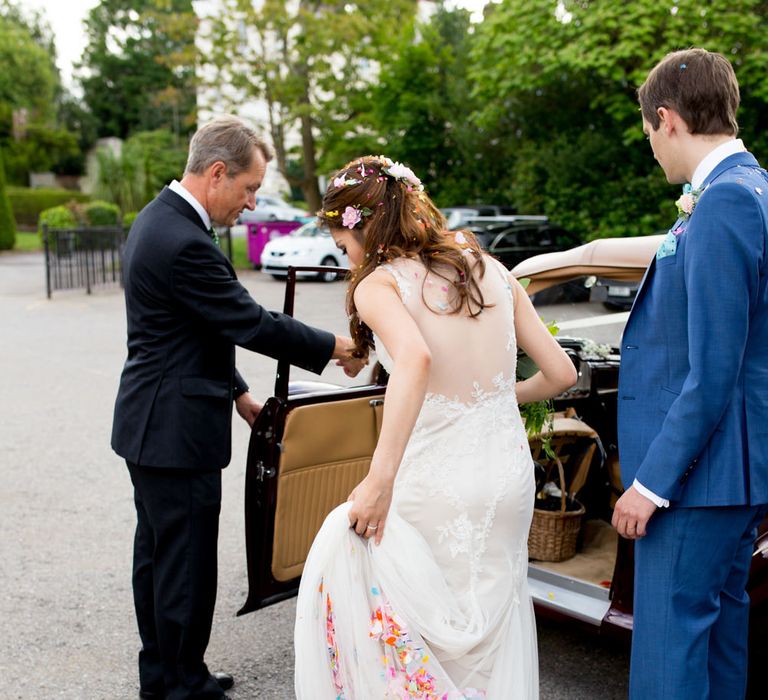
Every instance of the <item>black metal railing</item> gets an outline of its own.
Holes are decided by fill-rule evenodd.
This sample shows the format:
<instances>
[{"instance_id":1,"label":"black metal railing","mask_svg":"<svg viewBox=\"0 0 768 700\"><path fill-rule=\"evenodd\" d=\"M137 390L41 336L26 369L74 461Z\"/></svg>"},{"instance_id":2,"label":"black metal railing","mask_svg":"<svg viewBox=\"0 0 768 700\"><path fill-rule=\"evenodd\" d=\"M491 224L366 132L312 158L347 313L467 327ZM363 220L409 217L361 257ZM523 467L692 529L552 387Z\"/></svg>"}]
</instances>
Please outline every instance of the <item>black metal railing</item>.
<instances>
[{"instance_id":1,"label":"black metal railing","mask_svg":"<svg viewBox=\"0 0 768 700\"><path fill-rule=\"evenodd\" d=\"M43 226L43 238L45 255L46 285L47 295L49 299L55 290L84 288L89 295L93 288L118 284L122 285L122 252L127 232L120 225L108 227L96 227L65 229L54 229Z\"/></svg>"}]
</instances>

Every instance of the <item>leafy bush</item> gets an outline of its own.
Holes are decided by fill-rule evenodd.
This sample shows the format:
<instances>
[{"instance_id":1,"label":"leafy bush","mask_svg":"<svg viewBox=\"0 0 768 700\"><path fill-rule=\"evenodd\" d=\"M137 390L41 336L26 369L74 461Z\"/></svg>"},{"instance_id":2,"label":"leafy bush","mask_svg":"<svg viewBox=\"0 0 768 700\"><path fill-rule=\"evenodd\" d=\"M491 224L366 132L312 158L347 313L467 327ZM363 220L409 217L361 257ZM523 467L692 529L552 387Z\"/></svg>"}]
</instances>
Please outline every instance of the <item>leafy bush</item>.
<instances>
[{"instance_id":1,"label":"leafy bush","mask_svg":"<svg viewBox=\"0 0 768 700\"><path fill-rule=\"evenodd\" d=\"M120 210L117 205L107 202L99 200L86 204L83 208L85 223L90 226L113 226L117 224L120 218Z\"/></svg>"},{"instance_id":2,"label":"leafy bush","mask_svg":"<svg viewBox=\"0 0 768 700\"><path fill-rule=\"evenodd\" d=\"M122 219L122 224L125 229L130 229L130 228L138 215L138 211L130 211L125 213Z\"/></svg>"},{"instance_id":3,"label":"leafy bush","mask_svg":"<svg viewBox=\"0 0 768 700\"><path fill-rule=\"evenodd\" d=\"M70 207L60 205L45 210L40 213L38 224L38 229L42 234L43 225L47 224L49 228L73 228L77 226L78 222L74 212Z\"/></svg>"},{"instance_id":4,"label":"leafy bush","mask_svg":"<svg viewBox=\"0 0 768 700\"><path fill-rule=\"evenodd\" d=\"M86 202L90 200L90 196L84 193L62 189L46 188L35 189L24 187L8 187L7 190L17 225L37 226L39 217L44 210L71 202Z\"/></svg>"}]
</instances>

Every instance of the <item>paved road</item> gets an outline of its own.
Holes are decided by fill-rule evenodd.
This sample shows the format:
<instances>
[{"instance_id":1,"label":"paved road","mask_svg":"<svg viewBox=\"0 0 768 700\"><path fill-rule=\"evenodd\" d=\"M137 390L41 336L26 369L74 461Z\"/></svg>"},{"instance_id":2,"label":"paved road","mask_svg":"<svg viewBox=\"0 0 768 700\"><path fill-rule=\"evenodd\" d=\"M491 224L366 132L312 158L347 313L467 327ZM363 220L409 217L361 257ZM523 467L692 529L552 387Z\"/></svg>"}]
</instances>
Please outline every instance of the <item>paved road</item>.
<instances>
[{"instance_id":1,"label":"paved road","mask_svg":"<svg viewBox=\"0 0 768 700\"><path fill-rule=\"evenodd\" d=\"M42 259L39 254L0 255L0 515L0 699L5 700L131 700L136 697L135 658L138 642L132 610L130 568L134 516L130 484L125 466L109 447L112 405L124 356L125 325L121 290L102 290L89 297L82 291L57 292L50 301L45 298ZM242 496L248 427L238 420L234 429L233 464L225 471L220 546L220 579L216 617L208 657L211 667L236 673L238 684L231 693L233 700L291 698L293 600L242 618L234 617L246 594ZM539 627L542 699L607 700L626 696L627 651L571 628L544 622ZM298 290L297 315L338 332L344 331L343 284L303 283ZM237 364L257 395L271 394L275 362L240 351ZM256 273L243 273L243 281L257 299L270 308L281 308L282 285ZM549 307L544 316L563 319L600 311ZM326 378L341 383L345 377L332 367Z\"/></svg>"}]
</instances>

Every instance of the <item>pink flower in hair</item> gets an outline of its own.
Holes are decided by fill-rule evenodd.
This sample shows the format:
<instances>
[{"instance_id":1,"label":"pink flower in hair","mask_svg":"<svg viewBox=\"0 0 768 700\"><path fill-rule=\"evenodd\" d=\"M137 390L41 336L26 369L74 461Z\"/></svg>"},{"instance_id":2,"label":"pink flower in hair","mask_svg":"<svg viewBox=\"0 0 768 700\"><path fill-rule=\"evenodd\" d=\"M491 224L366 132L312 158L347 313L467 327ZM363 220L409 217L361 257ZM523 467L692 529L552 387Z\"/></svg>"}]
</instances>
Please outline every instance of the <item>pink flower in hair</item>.
<instances>
[{"instance_id":1,"label":"pink flower in hair","mask_svg":"<svg viewBox=\"0 0 768 700\"><path fill-rule=\"evenodd\" d=\"M361 221L362 217L360 210L348 205L342 215L342 225L351 229L352 229Z\"/></svg>"}]
</instances>

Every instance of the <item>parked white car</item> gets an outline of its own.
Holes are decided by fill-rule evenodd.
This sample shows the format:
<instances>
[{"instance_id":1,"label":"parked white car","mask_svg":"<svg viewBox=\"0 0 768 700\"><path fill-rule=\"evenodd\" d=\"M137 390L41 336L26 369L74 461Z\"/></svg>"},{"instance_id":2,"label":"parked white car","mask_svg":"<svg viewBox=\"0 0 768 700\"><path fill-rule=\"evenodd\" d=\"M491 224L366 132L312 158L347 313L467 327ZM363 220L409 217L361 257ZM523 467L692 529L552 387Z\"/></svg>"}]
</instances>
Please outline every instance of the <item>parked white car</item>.
<instances>
[{"instance_id":1,"label":"parked white car","mask_svg":"<svg viewBox=\"0 0 768 700\"><path fill-rule=\"evenodd\" d=\"M262 271L271 275L278 280L287 276L288 266L331 266L349 269L349 260L336 246L327 227L320 227L312 220L288 235L272 240L265 245L261 257ZM335 272L314 273L297 273L297 277L307 277L329 282L339 278Z\"/></svg>"},{"instance_id":2,"label":"parked white car","mask_svg":"<svg viewBox=\"0 0 768 700\"><path fill-rule=\"evenodd\" d=\"M247 223L257 221L291 221L297 218L305 218L310 214L305 210L292 206L277 196L256 194L256 205L253 211L246 209L240 214L239 223Z\"/></svg>"}]
</instances>

